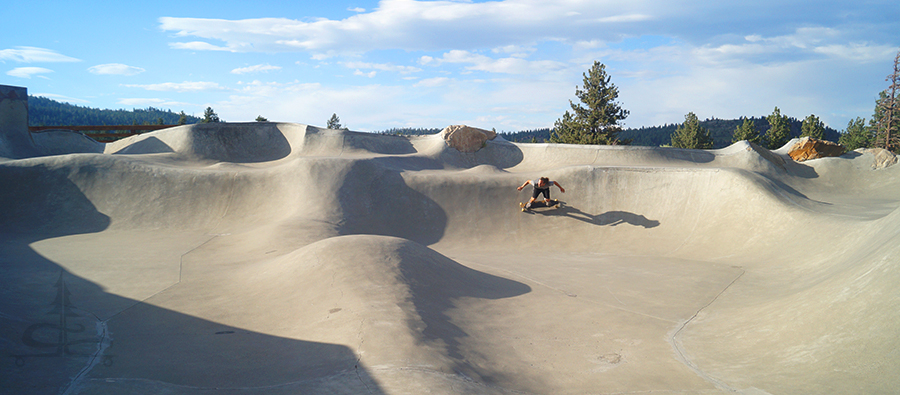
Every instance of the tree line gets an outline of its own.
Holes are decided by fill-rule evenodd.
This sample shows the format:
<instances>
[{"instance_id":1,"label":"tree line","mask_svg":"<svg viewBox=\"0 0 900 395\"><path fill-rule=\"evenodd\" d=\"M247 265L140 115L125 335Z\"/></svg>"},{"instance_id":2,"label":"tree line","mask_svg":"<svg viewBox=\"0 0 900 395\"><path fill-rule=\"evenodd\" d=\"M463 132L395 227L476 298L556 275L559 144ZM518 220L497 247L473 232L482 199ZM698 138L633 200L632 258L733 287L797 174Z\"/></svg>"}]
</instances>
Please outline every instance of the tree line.
<instances>
[{"instance_id":1,"label":"tree line","mask_svg":"<svg viewBox=\"0 0 900 395\"><path fill-rule=\"evenodd\" d=\"M686 114L684 123L663 127L664 132L658 134L652 144L635 140L647 138L647 130L642 129L628 133L620 125L629 114L617 100L619 92L602 63L596 61L588 72L583 74L583 88L576 88L575 96L579 99L579 103L569 102L572 111L567 111L555 123L549 137L549 142L576 144L626 144L665 145L659 135L668 135L670 146L682 148L708 149L744 140L760 144L771 149L779 148L793 137L809 136L814 138L838 141L849 149L865 147L880 147L896 152L900 151L900 104L897 99L900 94L900 51L894 59L893 73L884 80L890 83L887 89L879 93L872 119L866 127L866 120L860 117L850 121L845 131L839 134L827 127L813 113L801 121L782 115L779 108L775 107L773 113L763 119L741 118L738 125L733 126L728 142L728 129L716 128L715 138L711 129L704 125L692 111Z\"/></svg>"},{"instance_id":2,"label":"tree line","mask_svg":"<svg viewBox=\"0 0 900 395\"><path fill-rule=\"evenodd\" d=\"M203 120L197 117L186 115L183 111L179 113L152 107L144 109L137 108L130 110L119 109L115 110L91 108L59 102L45 97L28 95L28 113L29 125L36 126L81 125L135 125L158 124L166 125L199 123Z\"/></svg>"}]
</instances>

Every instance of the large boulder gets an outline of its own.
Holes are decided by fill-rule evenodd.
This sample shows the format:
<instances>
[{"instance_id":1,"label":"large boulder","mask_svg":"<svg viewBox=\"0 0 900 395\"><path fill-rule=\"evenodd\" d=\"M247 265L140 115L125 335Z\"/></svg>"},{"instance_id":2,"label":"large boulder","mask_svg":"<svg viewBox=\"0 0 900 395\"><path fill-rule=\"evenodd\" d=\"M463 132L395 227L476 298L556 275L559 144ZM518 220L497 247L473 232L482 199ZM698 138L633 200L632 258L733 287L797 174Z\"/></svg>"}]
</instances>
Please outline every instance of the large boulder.
<instances>
[{"instance_id":1,"label":"large boulder","mask_svg":"<svg viewBox=\"0 0 900 395\"><path fill-rule=\"evenodd\" d=\"M839 144L828 141L807 137L803 137L798 142L793 145L788 154L794 161L801 162L807 160L828 157L836 157L842 155L846 152L846 148Z\"/></svg>"},{"instance_id":2,"label":"large boulder","mask_svg":"<svg viewBox=\"0 0 900 395\"><path fill-rule=\"evenodd\" d=\"M448 145L460 151L469 153L477 151L483 147L487 140L493 140L496 136L495 132L467 126L465 125L451 125L442 130L441 135Z\"/></svg>"},{"instance_id":3,"label":"large boulder","mask_svg":"<svg viewBox=\"0 0 900 395\"><path fill-rule=\"evenodd\" d=\"M889 167L897 163L898 160L895 154L888 150L881 148L862 148L855 151L865 154L871 154L873 157L872 169L879 169Z\"/></svg>"}]
</instances>

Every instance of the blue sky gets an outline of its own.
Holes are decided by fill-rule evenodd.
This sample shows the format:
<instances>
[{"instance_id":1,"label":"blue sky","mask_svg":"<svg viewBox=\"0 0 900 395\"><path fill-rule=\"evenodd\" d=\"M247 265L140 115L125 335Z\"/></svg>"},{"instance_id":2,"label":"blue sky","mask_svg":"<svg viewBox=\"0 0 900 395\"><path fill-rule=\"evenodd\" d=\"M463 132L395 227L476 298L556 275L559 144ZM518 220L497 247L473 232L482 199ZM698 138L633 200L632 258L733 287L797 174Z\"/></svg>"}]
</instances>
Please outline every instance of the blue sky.
<instances>
[{"instance_id":1,"label":"blue sky","mask_svg":"<svg viewBox=\"0 0 900 395\"><path fill-rule=\"evenodd\" d=\"M89 107L123 109L154 107L200 115L208 105L228 122L252 122L259 114L271 120L323 126L334 112L350 130L374 131L397 127L444 127L455 123L502 131L549 127L563 114L593 60L601 61L620 92L620 104L629 111L626 128L682 122L689 111L702 119L768 115L777 105L783 114L801 119L811 114L841 131L853 117L871 117L878 92L888 87L885 79L900 48L900 4L896 1L811 1L807 0L707 1L510 0L492 1L341 0L313 1L156 1L140 2L104 1L19 1L4 5L4 22L0 28L0 84L27 87L30 94Z\"/></svg>"}]
</instances>

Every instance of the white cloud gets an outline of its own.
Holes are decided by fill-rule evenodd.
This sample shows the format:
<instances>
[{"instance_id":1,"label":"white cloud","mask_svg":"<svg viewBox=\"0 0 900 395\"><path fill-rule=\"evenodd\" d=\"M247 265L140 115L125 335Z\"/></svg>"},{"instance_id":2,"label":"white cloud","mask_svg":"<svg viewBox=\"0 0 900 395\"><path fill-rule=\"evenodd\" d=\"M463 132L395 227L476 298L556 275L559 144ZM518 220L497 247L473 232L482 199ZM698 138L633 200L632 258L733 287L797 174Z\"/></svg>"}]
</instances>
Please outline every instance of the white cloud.
<instances>
[{"instance_id":1,"label":"white cloud","mask_svg":"<svg viewBox=\"0 0 900 395\"><path fill-rule=\"evenodd\" d=\"M119 75L130 76L142 73L147 70L142 68L115 63L103 64L90 67L88 71L94 74L103 75Z\"/></svg>"},{"instance_id":2,"label":"white cloud","mask_svg":"<svg viewBox=\"0 0 900 395\"><path fill-rule=\"evenodd\" d=\"M90 101L70 97L57 94L49 93L33 93L29 95L40 97L44 97L52 99L59 101L71 103L90 103Z\"/></svg>"},{"instance_id":3,"label":"white cloud","mask_svg":"<svg viewBox=\"0 0 900 395\"><path fill-rule=\"evenodd\" d=\"M295 122L319 126L324 126L331 115L336 113L350 130L372 130L373 125L389 125L395 123L398 117L402 118L418 111L419 106L428 107L416 94L404 91L404 88L378 85L369 85L340 88L329 87L316 83L305 83L295 82L284 84L275 84L254 82L246 85L238 94L230 96L227 100L211 104L219 114L227 114L226 119L237 121L251 121L260 115L277 122ZM403 101L411 97L416 101L416 109L409 109Z\"/></svg>"},{"instance_id":4,"label":"white cloud","mask_svg":"<svg viewBox=\"0 0 900 395\"><path fill-rule=\"evenodd\" d=\"M371 69L381 71L397 72L401 74L408 74L423 71L419 68L410 66L404 66L389 64L362 62L341 62L339 63L348 68L359 69Z\"/></svg>"},{"instance_id":5,"label":"white cloud","mask_svg":"<svg viewBox=\"0 0 900 395\"><path fill-rule=\"evenodd\" d=\"M186 81L181 83L173 83L169 82L165 83L140 85L123 85L127 87L141 88L152 91L165 91L188 92L208 91L215 90L222 90L226 88L214 82L190 82Z\"/></svg>"},{"instance_id":6,"label":"white cloud","mask_svg":"<svg viewBox=\"0 0 900 395\"><path fill-rule=\"evenodd\" d=\"M375 71L371 71L367 73L362 72L361 70L357 69L356 71L355 69L354 75L361 76L365 76L369 78L373 78L378 73Z\"/></svg>"},{"instance_id":7,"label":"white cloud","mask_svg":"<svg viewBox=\"0 0 900 395\"><path fill-rule=\"evenodd\" d=\"M417 87L435 87L445 85L451 81L448 77L435 77L433 78L427 78L417 82L414 86Z\"/></svg>"},{"instance_id":8,"label":"white cloud","mask_svg":"<svg viewBox=\"0 0 900 395\"><path fill-rule=\"evenodd\" d=\"M757 34L745 36L743 42L701 46L694 49L693 54L697 60L714 63L737 61L761 64L790 62L813 58L827 58L848 60L858 63L865 63L889 58L891 53L895 51L896 47L888 45L854 41L849 40L848 33L835 28L815 27L797 28L792 34L768 37Z\"/></svg>"},{"instance_id":9,"label":"white cloud","mask_svg":"<svg viewBox=\"0 0 900 395\"><path fill-rule=\"evenodd\" d=\"M366 9L365 8L357 7L347 8L348 11L358 13L362 13L366 11Z\"/></svg>"},{"instance_id":10,"label":"white cloud","mask_svg":"<svg viewBox=\"0 0 900 395\"><path fill-rule=\"evenodd\" d=\"M0 61L7 60L24 63L47 62L78 62L81 60L63 55L53 50L35 47L19 46L14 49L8 49L0 50Z\"/></svg>"},{"instance_id":11,"label":"white cloud","mask_svg":"<svg viewBox=\"0 0 900 395\"><path fill-rule=\"evenodd\" d=\"M14 77L30 79L32 76L42 74L48 73L52 73L54 71L49 69L38 67L18 67L20 68L15 68L7 72L6 74Z\"/></svg>"},{"instance_id":12,"label":"white cloud","mask_svg":"<svg viewBox=\"0 0 900 395\"><path fill-rule=\"evenodd\" d=\"M648 21L654 18L650 15L642 14L627 14L623 15L616 15L604 17L600 18L599 21L605 23L620 23L635 22Z\"/></svg>"},{"instance_id":13,"label":"white cloud","mask_svg":"<svg viewBox=\"0 0 900 395\"><path fill-rule=\"evenodd\" d=\"M558 71L567 68L567 64L555 61L531 61L513 57L494 59L487 56L461 50L453 50L444 54L441 59L436 59L429 57L424 57L420 60L424 64L435 65L439 65L443 63L450 63L471 64L465 69L476 71L483 71L495 73L499 73L523 75L532 75L543 74Z\"/></svg>"},{"instance_id":14,"label":"white cloud","mask_svg":"<svg viewBox=\"0 0 900 395\"><path fill-rule=\"evenodd\" d=\"M283 69L279 66L274 66L267 64L260 64L246 67L238 68L232 70L231 73L236 74L240 74L255 73L272 71L277 70Z\"/></svg>"},{"instance_id":15,"label":"white cloud","mask_svg":"<svg viewBox=\"0 0 900 395\"><path fill-rule=\"evenodd\" d=\"M178 42L169 44L171 48L176 49L181 49L201 51L232 51L232 49L225 47L216 46L212 44L206 42L196 41L190 42Z\"/></svg>"},{"instance_id":16,"label":"white cloud","mask_svg":"<svg viewBox=\"0 0 900 395\"><path fill-rule=\"evenodd\" d=\"M536 48L532 47L528 47L519 45L506 45L492 49L492 53L501 53L508 54L513 57L525 58L536 51Z\"/></svg>"},{"instance_id":17,"label":"white cloud","mask_svg":"<svg viewBox=\"0 0 900 395\"><path fill-rule=\"evenodd\" d=\"M331 51L357 53L383 49L426 50L442 50L453 47L467 49L513 45L528 45L545 40L588 40L603 36L613 39L621 37L621 33L605 28L609 25L621 26L650 20L665 7L649 7L640 2L621 2L613 0L545 2L509 0L487 2L383 0L375 10L352 9L356 14L341 20L319 18L308 21L284 18L266 18L231 20L217 19L165 17L159 18L160 28L181 37L194 37L225 42L225 46L216 46L203 42L194 42L189 48L200 49L257 52L290 51L306 51L319 54ZM189 43L177 43L179 48L187 48Z\"/></svg>"},{"instance_id":18,"label":"white cloud","mask_svg":"<svg viewBox=\"0 0 900 395\"><path fill-rule=\"evenodd\" d=\"M128 106L185 106L190 104L181 102L164 99L154 98L122 98L117 101L118 104Z\"/></svg>"}]
</instances>

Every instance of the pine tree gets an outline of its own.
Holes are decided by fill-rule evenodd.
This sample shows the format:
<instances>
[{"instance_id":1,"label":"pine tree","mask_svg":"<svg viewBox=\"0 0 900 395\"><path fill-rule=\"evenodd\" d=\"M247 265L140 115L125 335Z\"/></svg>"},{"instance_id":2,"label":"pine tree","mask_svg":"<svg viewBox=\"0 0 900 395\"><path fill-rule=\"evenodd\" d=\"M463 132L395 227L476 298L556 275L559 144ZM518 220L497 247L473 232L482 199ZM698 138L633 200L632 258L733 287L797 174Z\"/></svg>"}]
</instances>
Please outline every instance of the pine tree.
<instances>
[{"instance_id":1,"label":"pine tree","mask_svg":"<svg viewBox=\"0 0 900 395\"><path fill-rule=\"evenodd\" d=\"M741 141L746 140L752 143L759 143L760 139L760 134L756 129L755 124L752 119L748 118L744 118L742 124L736 128L733 134L732 143L735 143Z\"/></svg>"},{"instance_id":2,"label":"pine tree","mask_svg":"<svg viewBox=\"0 0 900 395\"><path fill-rule=\"evenodd\" d=\"M329 129L340 130L344 129L340 122L340 119L335 112L327 122L327 128Z\"/></svg>"},{"instance_id":3,"label":"pine tree","mask_svg":"<svg viewBox=\"0 0 900 395\"><path fill-rule=\"evenodd\" d=\"M870 147L872 143L872 138L871 129L867 128L865 124L865 119L861 117L858 117L853 120L849 121L848 125L845 131L841 134L838 142L849 150L854 150L860 148Z\"/></svg>"},{"instance_id":4,"label":"pine tree","mask_svg":"<svg viewBox=\"0 0 900 395\"><path fill-rule=\"evenodd\" d=\"M187 120L187 117L183 110L181 111L179 115L179 118L177 122L178 125L182 125L186 124Z\"/></svg>"},{"instance_id":5,"label":"pine tree","mask_svg":"<svg viewBox=\"0 0 900 395\"><path fill-rule=\"evenodd\" d=\"M876 103L876 107L872 122L875 129L875 146L889 150L893 152L900 152L900 103L898 103L898 94L900 94L900 51L895 58L893 73L887 76L886 81L891 82L890 86L879 94L880 98Z\"/></svg>"},{"instance_id":6,"label":"pine tree","mask_svg":"<svg viewBox=\"0 0 900 395\"><path fill-rule=\"evenodd\" d=\"M595 61L587 74L583 74L583 89L576 88L576 96L584 106L573 103L570 99L570 106L574 114L567 110L561 119L557 119L550 141L554 143L583 144L628 144L629 141L620 141L616 136L622 129L620 123L629 115L629 111L621 108L620 104L616 101L618 97L618 88L610 80L602 63Z\"/></svg>"},{"instance_id":7,"label":"pine tree","mask_svg":"<svg viewBox=\"0 0 900 395\"><path fill-rule=\"evenodd\" d=\"M693 112L689 112L685 117L685 122L681 125L677 127L675 132L671 138L671 146L677 148L704 149L708 149L712 148L712 139L708 130L700 126L700 121Z\"/></svg>"},{"instance_id":8,"label":"pine tree","mask_svg":"<svg viewBox=\"0 0 900 395\"><path fill-rule=\"evenodd\" d=\"M801 133L800 137L809 137L820 140L824 139L824 133L825 129L824 124L819 118L811 114L803 122L801 128Z\"/></svg>"},{"instance_id":9,"label":"pine tree","mask_svg":"<svg viewBox=\"0 0 900 395\"><path fill-rule=\"evenodd\" d=\"M221 122L221 121L218 116L211 107L207 107L205 111L204 112L204 119L200 122L203 123L216 123Z\"/></svg>"},{"instance_id":10,"label":"pine tree","mask_svg":"<svg viewBox=\"0 0 900 395\"><path fill-rule=\"evenodd\" d=\"M770 149L778 149L788 142L790 135L790 122L787 116L782 116L777 106L776 106L772 114L767 117L770 127L765 136L766 146Z\"/></svg>"}]
</instances>

